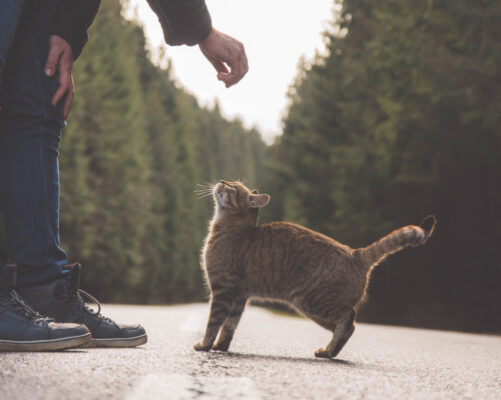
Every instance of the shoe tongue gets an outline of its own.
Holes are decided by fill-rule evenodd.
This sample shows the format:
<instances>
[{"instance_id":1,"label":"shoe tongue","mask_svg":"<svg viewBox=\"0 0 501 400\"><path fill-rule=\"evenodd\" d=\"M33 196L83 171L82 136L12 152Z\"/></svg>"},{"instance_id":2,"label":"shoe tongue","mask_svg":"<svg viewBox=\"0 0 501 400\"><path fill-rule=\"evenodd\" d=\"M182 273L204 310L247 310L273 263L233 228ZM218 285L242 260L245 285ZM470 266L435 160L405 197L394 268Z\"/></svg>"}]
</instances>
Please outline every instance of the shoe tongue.
<instances>
[{"instance_id":1,"label":"shoe tongue","mask_svg":"<svg viewBox=\"0 0 501 400\"><path fill-rule=\"evenodd\" d=\"M15 288L17 277L17 264L5 264L1 270L0 279L0 293L9 293Z\"/></svg>"},{"instance_id":2,"label":"shoe tongue","mask_svg":"<svg viewBox=\"0 0 501 400\"><path fill-rule=\"evenodd\" d=\"M76 293L79 288L80 284L81 271L82 267L81 264L75 264L70 266L71 276L70 286L70 290L72 293Z\"/></svg>"}]
</instances>

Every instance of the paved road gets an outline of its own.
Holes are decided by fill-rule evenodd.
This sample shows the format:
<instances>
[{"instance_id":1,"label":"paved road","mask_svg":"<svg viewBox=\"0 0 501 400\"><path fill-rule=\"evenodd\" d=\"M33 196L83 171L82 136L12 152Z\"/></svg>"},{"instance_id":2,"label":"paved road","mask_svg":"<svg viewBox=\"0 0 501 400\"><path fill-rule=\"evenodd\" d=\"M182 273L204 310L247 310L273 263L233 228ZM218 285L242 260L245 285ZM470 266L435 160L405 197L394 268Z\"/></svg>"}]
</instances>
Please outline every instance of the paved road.
<instances>
[{"instance_id":1,"label":"paved road","mask_svg":"<svg viewBox=\"0 0 501 400\"><path fill-rule=\"evenodd\" d=\"M207 305L196 305L170 307L104 306L106 314L123 322L140 321L148 330L150 342L141 348L120 350L110 349L83 349L54 353L0 353L0 400L50 399L122 399L126 400L191 399L423 399L501 399L501 337L359 324L352 338L335 361L315 359L312 351L328 342L330 334L310 321L292 317L278 316L259 308L249 307L245 313L229 353L195 353L191 346L201 337L208 311Z\"/></svg>"}]
</instances>

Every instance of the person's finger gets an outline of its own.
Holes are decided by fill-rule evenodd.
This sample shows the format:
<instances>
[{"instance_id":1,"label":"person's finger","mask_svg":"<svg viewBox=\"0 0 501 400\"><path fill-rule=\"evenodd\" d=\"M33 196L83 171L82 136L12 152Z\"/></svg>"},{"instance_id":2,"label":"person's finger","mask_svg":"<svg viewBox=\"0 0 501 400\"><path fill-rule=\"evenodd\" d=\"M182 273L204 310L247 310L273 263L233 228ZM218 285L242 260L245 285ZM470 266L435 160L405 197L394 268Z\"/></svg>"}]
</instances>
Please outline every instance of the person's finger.
<instances>
[{"instance_id":1,"label":"person's finger","mask_svg":"<svg viewBox=\"0 0 501 400\"><path fill-rule=\"evenodd\" d=\"M226 84L224 85L227 87L231 86L231 83L233 79L233 75L230 71L229 73L219 73L217 76L218 80L219 80Z\"/></svg>"},{"instance_id":2,"label":"person's finger","mask_svg":"<svg viewBox=\"0 0 501 400\"><path fill-rule=\"evenodd\" d=\"M55 106L64 96L72 86L71 73L72 64L71 62L71 58L67 57L67 54L63 54L59 61L59 85L58 89L54 95L51 103Z\"/></svg>"},{"instance_id":3,"label":"person's finger","mask_svg":"<svg viewBox=\"0 0 501 400\"><path fill-rule=\"evenodd\" d=\"M51 76L53 76L57 69L57 67L59 60L63 53L63 49L61 47L57 46L50 46L49 51L48 58L45 67L45 71L46 75Z\"/></svg>"},{"instance_id":4,"label":"person's finger","mask_svg":"<svg viewBox=\"0 0 501 400\"><path fill-rule=\"evenodd\" d=\"M249 70L248 61L247 57L243 44L240 44L241 52L239 60L240 64L240 73L239 80L241 80Z\"/></svg>"},{"instance_id":5,"label":"person's finger","mask_svg":"<svg viewBox=\"0 0 501 400\"><path fill-rule=\"evenodd\" d=\"M230 87L237 83L242 79L243 75L242 71L241 71L240 67L234 67L229 74L219 74L221 75L221 79L226 85L226 87Z\"/></svg>"},{"instance_id":6,"label":"person's finger","mask_svg":"<svg viewBox=\"0 0 501 400\"><path fill-rule=\"evenodd\" d=\"M59 87L58 88L52 99L52 104L55 106L64 96L68 90L70 85L70 77L67 71L60 69Z\"/></svg>"},{"instance_id":7,"label":"person's finger","mask_svg":"<svg viewBox=\"0 0 501 400\"><path fill-rule=\"evenodd\" d=\"M229 71L225 64L222 62L217 60L211 59L209 59L209 60L214 67L218 73L228 73Z\"/></svg>"},{"instance_id":8,"label":"person's finger","mask_svg":"<svg viewBox=\"0 0 501 400\"><path fill-rule=\"evenodd\" d=\"M67 79L66 80L60 79L58 88L52 99L52 105L56 106L59 102L64 96L67 92L69 88L69 83Z\"/></svg>"},{"instance_id":9,"label":"person's finger","mask_svg":"<svg viewBox=\"0 0 501 400\"><path fill-rule=\"evenodd\" d=\"M230 66L230 72L227 74L222 74L221 73L223 82L226 84L226 87L229 87L233 85L238 82L241 78L242 74L242 65L239 59L239 58L234 56L231 60L232 61L228 61L228 65Z\"/></svg>"},{"instance_id":10,"label":"person's finger","mask_svg":"<svg viewBox=\"0 0 501 400\"><path fill-rule=\"evenodd\" d=\"M63 110L63 115L65 119L67 119L72 106L73 101L75 92L75 89L73 79L70 74L70 88L69 86L68 92L65 99Z\"/></svg>"},{"instance_id":11,"label":"person's finger","mask_svg":"<svg viewBox=\"0 0 501 400\"><path fill-rule=\"evenodd\" d=\"M67 119L73 102L74 96L74 90L72 89L70 89L67 94L64 105L63 111L63 115L65 119Z\"/></svg>"},{"instance_id":12,"label":"person's finger","mask_svg":"<svg viewBox=\"0 0 501 400\"><path fill-rule=\"evenodd\" d=\"M248 71L248 61L243 46L240 43L239 50L230 62L228 63L231 69L230 74L221 74L220 78L226 85L226 87L230 87L234 85L240 81L245 75Z\"/></svg>"},{"instance_id":13,"label":"person's finger","mask_svg":"<svg viewBox=\"0 0 501 400\"><path fill-rule=\"evenodd\" d=\"M249 71L248 59L243 45L242 44L243 58L243 59L244 75Z\"/></svg>"}]
</instances>

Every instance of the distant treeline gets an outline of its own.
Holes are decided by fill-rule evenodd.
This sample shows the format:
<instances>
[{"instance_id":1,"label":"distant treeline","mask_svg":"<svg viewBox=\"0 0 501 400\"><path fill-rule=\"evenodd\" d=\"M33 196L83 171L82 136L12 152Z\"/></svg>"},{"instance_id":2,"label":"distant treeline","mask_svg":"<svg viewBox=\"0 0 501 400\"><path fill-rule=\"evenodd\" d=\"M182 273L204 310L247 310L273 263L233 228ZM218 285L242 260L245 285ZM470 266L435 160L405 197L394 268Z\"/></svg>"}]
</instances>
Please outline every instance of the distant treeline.
<instances>
[{"instance_id":1,"label":"distant treeline","mask_svg":"<svg viewBox=\"0 0 501 400\"><path fill-rule=\"evenodd\" d=\"M362 320L383 323L478 331L501 331L501 110L501 2L457 0L427 1L415 0L343 0L342 14L336 20L340 27L327 34L328 54L317 58L311 67L303 66L290 92L291 103L282 137L271 149L272 166L267 185L272 194L269 218L292 220L320 231L354 247L364 246L397 227L408 224L418 224L429 212L439 217L436 235L423 247L407 250L393 257L376 269L370 287L368 300L360 315Z\"/></svg>"},{"instance_id":2,"label":"distant treeline","mask_svg":"<svg viewBox=\"0 0 501 400\"><path fill-rule=\"evenodd\" d=\"M243 178L250 185L272 194L272 202L264 211L262 220L287 220L300 223L354 247L367 245L400 225L416 224L429 213L438 216L437 232L426 246L398 253L376 269L370 285L369 299L359 314L362 321L477 331L501 331L501 144L501 9L499 1L343 0L342 13L333 17L331 30L325 34L328 53L300 66L297 79L289 91L290 107L284 122L284 134L271 146L264 145L257 131L245 129L239 121L227 122L216 109L200 108L195 98L176 86L167 70L161 70L149 61L141 28L121 18L118 1L107 0L91 30L91 39L74 68L78 94L61 147L62 197L62 243L72 259L85 263L84 286L105 301L155 303L197 301L206 295L199 265L200 250L213 207L208 199L196 200L196 185L209 181Z\"/></svg>"},{"instance_id":3,"label":"distant treeline","mask_svg":"<svg viewBox=\"0 0 501 400\"><path fill-rule=\"evenodd\" d=\"M239 121L230 122L222 117L217 107L210 109L201 108L194 97L177 87L168 70L162 70L152 64L146 51L143 30L136 24L121 18L119 2L109 0L102 3L97 19L90 32L91 38L74 69L77 91L75 104L61 145L61 173L62 179L61 232L62 242L72 261L81 261L85 267L83 285L104 301L160 303L200 300L205 298L204 284L199 264L200 250L213 209L210 199L197 199L197 185L223 178L233 179L242 178L251 184L260 180L259 172L266 149L257 131L245 129Z\"/></svg>"}]
</instances>

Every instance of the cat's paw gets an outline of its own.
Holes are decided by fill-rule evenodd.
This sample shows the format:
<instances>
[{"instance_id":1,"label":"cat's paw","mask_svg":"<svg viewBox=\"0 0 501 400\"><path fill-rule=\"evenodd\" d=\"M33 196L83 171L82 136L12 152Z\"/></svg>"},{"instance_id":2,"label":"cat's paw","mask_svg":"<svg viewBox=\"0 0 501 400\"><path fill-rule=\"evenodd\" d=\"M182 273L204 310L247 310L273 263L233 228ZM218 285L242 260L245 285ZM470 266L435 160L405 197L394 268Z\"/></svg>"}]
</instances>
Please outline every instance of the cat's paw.
<instances>
[{"instance_id":1,"label":"cat's paw","mask_svg":"<svg viewBox=\"0 0 501 400\"><path fill-rule=\"evenodd\" d=\"M211 345L205 345L201 342L198 343L194 345L194 349L197 351L206 351L206 352L210 350L211 349Z\"/></svg>"},{"instance_id":2,"label":"cat's paw","mask_svg":"<svg viewBox=\"0 0 501 400\"><path fill-rule=\"evenodd\" d=\"M212 350L221 351L225 352L228 351L229 345L229 343L216 343L212 348Z\"/></svg>"},{"instance_id":3,"label":"cat's paw","mask_svg":"<svg viewBox=\"0 0 501 400\"><path fill-rule=\"evenodd\" d=\"M328 350L324 348L321 348L315 351L315 356L319 358L332 358L332 356L328 351Z\"/></svg>"}]
</instances>

